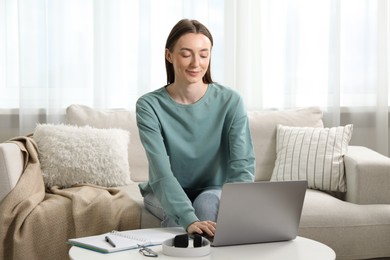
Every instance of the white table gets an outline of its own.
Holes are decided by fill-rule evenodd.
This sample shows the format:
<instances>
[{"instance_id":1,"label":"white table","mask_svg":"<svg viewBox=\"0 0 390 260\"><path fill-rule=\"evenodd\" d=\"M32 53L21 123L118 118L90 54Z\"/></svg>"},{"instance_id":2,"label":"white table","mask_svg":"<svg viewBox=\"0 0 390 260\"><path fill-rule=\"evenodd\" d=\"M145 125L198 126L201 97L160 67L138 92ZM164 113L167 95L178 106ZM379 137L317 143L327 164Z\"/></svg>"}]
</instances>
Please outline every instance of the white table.
<instances>
[{"instance_id":1,"label":"white table","mask_svg":"<svg viewBox=\"0 0 390 260\"><path fill-rule=\"evenodd\" d=\"M217 247L211 248L211 254L203 257L193 258L185 258L188 259L211 260L219 260L239 259L252 260L265 259L270 260L275 259L306 260L304 259L328 260L336 258L335 252L329 247L319 242L309 239L301 237L297 237L296 239L290 241L244 245ZM74 246L73 245L69 251L70 260L88 260L90 259L99 260L144 259L142 260L161 259L177 259L179 258L166 256L162 252L162 245L150 247L158 254L158 258L154 258L146 257L139 253L138 249L130 250L107 254L104 254Z\"/></svg>"}]
</instances>

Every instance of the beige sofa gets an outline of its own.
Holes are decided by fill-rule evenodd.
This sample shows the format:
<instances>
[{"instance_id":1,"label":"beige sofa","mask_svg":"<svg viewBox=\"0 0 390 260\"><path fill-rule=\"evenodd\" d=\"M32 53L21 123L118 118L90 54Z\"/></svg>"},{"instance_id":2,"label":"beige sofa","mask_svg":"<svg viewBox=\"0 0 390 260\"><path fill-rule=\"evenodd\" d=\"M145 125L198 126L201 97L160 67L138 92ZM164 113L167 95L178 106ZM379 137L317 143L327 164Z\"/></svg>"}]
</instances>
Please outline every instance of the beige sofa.
<instances>
[{"instance_id":1,"label":"beige sofa","mask_svg":"<svg viewBox=\"0 0 390 260\"><path fill-rule=\"evenodd\" d=\"M390 158L381 155L367 148L358 146L350 146L344 158L346 176L347 192L334 194L312 189L307 189L299 230L299 235L320 241L333 248L337 255L337 259L362 259L384 257L390 257ZM138 136L134 112L121 109L115 110L97 110L78 105L72 105L67 110L67 116L66 123L82 126L87 125L98 128L121 128L130 131L129 156L130 172L132 183L118 188L127 192L142 208L141 228L159 227L160 221L143 208L143 201L138 188L138 183L148 179L148 163L141 143ZM256 181L265 181L270 180L276 157L276 124L295 126L323 127L322 112L317 108L304 108L295 110L275 111L249 111L248 116L255 149L256 161ZM23 167L23 159L18 147L11 143L0 143L0 201L8 194L17 183Z\"/></svg>"}]
</instances>

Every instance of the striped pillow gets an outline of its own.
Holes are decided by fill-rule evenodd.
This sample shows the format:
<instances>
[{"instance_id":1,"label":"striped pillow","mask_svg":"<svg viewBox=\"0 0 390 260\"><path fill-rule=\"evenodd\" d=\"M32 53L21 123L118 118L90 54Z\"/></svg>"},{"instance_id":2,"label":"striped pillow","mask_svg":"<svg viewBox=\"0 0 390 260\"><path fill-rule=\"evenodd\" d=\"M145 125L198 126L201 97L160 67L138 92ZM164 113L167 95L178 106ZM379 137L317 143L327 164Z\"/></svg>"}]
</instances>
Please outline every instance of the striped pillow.
<instances>
[{"instance_id":1,"label":"striped pillow","mask_svg":"<svg viewBox=\"0 0 390 260\"><path fill-rule=\"evenodd\" d=\"M308 180L308 188L330 191L335 191L346 192L343 155L347 152L348 145L352 135L353 125L349 125L329 128L297 127L292 127L280 125L277 126L277 132L276 149L277 155L271 181L296 180Z\"/></svg>"}]
</instances>

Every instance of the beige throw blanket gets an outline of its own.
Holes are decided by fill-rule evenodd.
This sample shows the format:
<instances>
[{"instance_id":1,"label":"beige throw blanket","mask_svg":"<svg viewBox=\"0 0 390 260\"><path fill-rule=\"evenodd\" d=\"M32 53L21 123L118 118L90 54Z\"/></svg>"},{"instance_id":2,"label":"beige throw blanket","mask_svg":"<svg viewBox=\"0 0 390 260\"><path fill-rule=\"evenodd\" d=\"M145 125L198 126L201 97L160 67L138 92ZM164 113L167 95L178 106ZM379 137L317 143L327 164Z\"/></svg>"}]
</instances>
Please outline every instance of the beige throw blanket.
<instances>
[{"instance_id":1,"label":"beige throw blanket","mask_svg":"<svg viewBox=\"0 0 390 260\"><path fill-rule=\"evenodd\" d=\"M69 259L68 255L69 245L65 243L71 238L98 234L114 230L125 230L140 228L140 208L125 192L110 188L106 188L90 185L81 185L66 189L60 189L56 187L52 187L49 192L45 192L41 169L39 163L36 143L30 137L20 137L13 140L20 148L24 155L25 163L24 171L17 184L0 205L0 259Z\"/></svg>"}]
</instances>

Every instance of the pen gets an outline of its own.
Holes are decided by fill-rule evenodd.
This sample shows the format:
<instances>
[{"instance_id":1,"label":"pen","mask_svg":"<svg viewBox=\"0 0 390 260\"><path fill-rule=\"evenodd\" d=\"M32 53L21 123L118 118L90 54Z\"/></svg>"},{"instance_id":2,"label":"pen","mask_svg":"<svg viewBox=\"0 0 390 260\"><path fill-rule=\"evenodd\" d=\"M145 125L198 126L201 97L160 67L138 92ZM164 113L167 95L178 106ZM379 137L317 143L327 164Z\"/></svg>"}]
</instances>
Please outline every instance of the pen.
<instances>
[{"instance_id":1,"label":"pen","mask_svg":"<svg viewBox=\"0 0 390 260\"><path fill-rule=\"evenodd\" d=\"M111 240L109 236L105 236L105 241L109 243L112 247L116 247L115 243Z\"/></svg>"}]
</instances>

